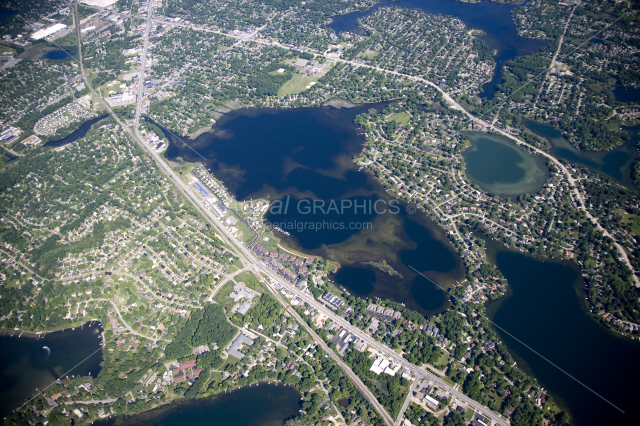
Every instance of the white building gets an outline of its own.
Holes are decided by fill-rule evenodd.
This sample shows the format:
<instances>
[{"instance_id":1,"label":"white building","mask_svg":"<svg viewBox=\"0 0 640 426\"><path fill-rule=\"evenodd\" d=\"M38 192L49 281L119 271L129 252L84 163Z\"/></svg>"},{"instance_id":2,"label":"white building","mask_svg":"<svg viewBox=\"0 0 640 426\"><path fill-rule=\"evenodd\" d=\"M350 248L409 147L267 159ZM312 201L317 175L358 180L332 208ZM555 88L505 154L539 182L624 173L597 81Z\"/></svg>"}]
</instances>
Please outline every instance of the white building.
<instances>
[{"instance_id":1,"label":"white building","mask_svg":"<svg viewBox=\"0 0 640 426\"><path fill-rule=\"evenodd\" d=\"M111 6L117 2L117 0L80 0L80 4L81 3L91 7L99 9L103 9L107 8Z\"/></svg>"},{"instance_id":2,"label":"white building","mask_svg":"<svg viewBox=\"0 0 640 426\"><path fill-rule=\"evenodd\" d=\"M33 40L39 40L56 33L68 27L67 26L67 25L61 23L57 23L49 27L37 31L30 36Z\"/></svg>"}]
</instances>

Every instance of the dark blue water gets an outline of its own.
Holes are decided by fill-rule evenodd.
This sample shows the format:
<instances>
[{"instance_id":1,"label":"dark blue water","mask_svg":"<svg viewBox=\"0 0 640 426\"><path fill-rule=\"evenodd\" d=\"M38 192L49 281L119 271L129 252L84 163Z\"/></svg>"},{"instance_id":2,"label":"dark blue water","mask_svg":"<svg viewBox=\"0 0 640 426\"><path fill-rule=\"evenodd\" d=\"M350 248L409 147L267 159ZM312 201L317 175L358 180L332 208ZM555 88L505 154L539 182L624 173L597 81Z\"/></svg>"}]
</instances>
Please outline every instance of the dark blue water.
<instances>
[{"instance_id":1,"label":"dark blue water","mask_svg":"<svg viewBox=\"0 0 640 426\"><path fill-rule=\"evenodd\" d=\"M636 88L631 88L627 87L617 86L613 91L616 101L625 103L629 103L633 102L637 103L640 102L640 89Z\"/></svg>"},{"instance_id":2,"label":"dark blue water","mask_svg":"<svg viewBox=\"0 0 640 426\"><path fill-rule=\"evenodd\" d=\"M397 1L381 0L378 4L365 12L355 12L348 14L334 17L329 27L338 32L350 31L354 33L358 31L356 19L373 14L378 7L397 6L414 9L419 9L430 14L439 14L457 17L470 29L482 30L486 35L480 36L486 43L490 50L497 50L497 55L493 57L496 62L496 68L492 80L484 85L481 96L490 99L495 95L498 85L502 83L503 75L503 67L506 62L518 56L524 56L538 52L540 48L548 44L546 41L525 38L518 35L512 16L512 10L518 5L508 4L502 4L486 1L478 3L464 3L453 0L403 0Z\"/></svg>"},{"instance_id":3,"label":"dark blue water","mask_svg":"<svg viewBox=\"0 0 640 426\"><path fill-rule=\"evenodd\" d=\"M18 339L20 332L16 332L12 338L9 331L0 337L0 419L6 416L28 399L35 395L36 389L43 390L58 378L68 375L82 376L90 374L94 377L99 373L102 356L99 324L95 323L91 328L85 324L82 329L68 330L47 334L43 339L30 338L25 335ZM44 347L51 349L49 355Z\"/></svg>"},{"instance_id":4,"label":"dark blue water","mask_svg":"<svg viewBox=\"0 0 640 426\"><path fill-rule=\"evenodd\" d=\"M444 286L452 285L463 276L461 260L447 238L445 232L423 213L412 210L406 202L394 199L369 172L358 170L352 159L360 154L366 139L353 121L357 115L372 108L382 110L387 103L364 105L348 109L318 108L275 109L269 108L236 110L220 118L216 124L213 134L207 133L188 143L201 157L165 130L170 145L165 154L169 158L180 157L205 163L238 199L261 198L271 200L271 206L264 219L267 223L287 231L290 235L275 234L286 247L335 262L341 266L333 279L359 296L387 298L405 304L409 308L428 314L447 308L447 302L444 293L426 280L417 279L411 265ZM399 274L390 274L369 264L384 261Z\"/></svg>"},{"instance_id":5,"label":"dark blue water","mask_svg":"<svg viewBox=\"0 0 640 426\"><path fill-rule=\"evenodd\" d=\"M43 56L44 59L55 60L64 60L72 57L76 55L76 52L72 51L64 50L55 50L45 53Z\"/></svg>"},{"instance_id":6,"label":"dark blue water","mask_svg":"<svg viewBox=\"0 0 640 426\"><path fill-rule=\"evenodd\" d=\"M595 38L591 38L589 41L595 44L604 44L604 41L600 39Z\"/></svg>"},{"instance_id":7,"label":"dark blue water","mask_svg":"<svg viewBox=\"0 0 640 426\"><path fill-rule=\"evenodd\" d=\"M624 145L608 151L582 151L572 146L559 130L550 125L530 120L526 120L522 123L530 130L546 138L552 144L551 154L560 159L585 166L596 172L607 176L628 187L633 187L631 179L631 165L637 156L638 129L640 129L640 125L622 128L630 135L630 141Z\"/></svg>"},{"instance_id":8,"label":"dark blue water","mask_svg":"<svg viewBox=\"0 0 640 426\"><path fill-rule=\"evenodd\" d=\"M0 21L13 15L17 13L18 12L11 11L1 8L0 9Z\"/></svg>"},{"instance_id":9,"label":"dark blue water","mask_svg":"<svg viewBox=\"0 0 640 426\"><path fill-rule=\"evenodd\" d=\"M198 426L202 425L219 426L282 426L285 420L290 419L298 415L301 405L301 394L292 386L262 384L258 386L249 386L210 398L195 400L181 400L148 412L131 416L119 416L112 419L97 421L95 425L106 426L119 425L154 426L158 425L167 426L181 426L185 425Z\"/></svg>"},{"instance_id":10,"label":"dark blue water","mask_svg":"<svg viewBox=\"0 0 640 426\"><path fill-rule=\"evenodd\" d=\"M355 267L346 267L340 268L338 272L334 276L334 280L339 283L349 283L349 289L358 295L366 295L371 293L375 289L374 284L376 280L376 275L374 271L359 267Z\"/></svg>"},{"instance_id":11,"label":"dark blue water","mask_svg":"<svg viewBox=\"0 0 640 426\"><path fill-rule=\"evenodd\" d=\"M89 120L83 123L80 128L79 128L67 136L61 139L47 142L44 146L51 147L57 147L72 143L81 138L85 136L92 126L98 122L108 117L108 115L104 115Z\"/></svg>"},{"instance_id":12,"label":"dark blue water","mask_svg":"<svg viewBox=\"0 0 640 426\"><path fill-rule=\"evenodd\" d=\"M640 342L624 338L605 329L592 318L584 301L584 285L577 265L549 260L540 260L515 252L509 251L494 241L487 238L487 254L497 265L509 282L510 294L487 305L488 316L511 336L499 328L495 328L520 366L524 364L561 405L563 409L570 411L576 425L640 425L640 406L636 403L640 397L640 390L637 385L640 380L640 369L636 368L640 356ZM565 371L558 369L523 345L524 343ZM592 392L564 373L566 372L594 391ZM623 413L602 399L595 392L621 409Z\"/></svg>"}]
</instances>

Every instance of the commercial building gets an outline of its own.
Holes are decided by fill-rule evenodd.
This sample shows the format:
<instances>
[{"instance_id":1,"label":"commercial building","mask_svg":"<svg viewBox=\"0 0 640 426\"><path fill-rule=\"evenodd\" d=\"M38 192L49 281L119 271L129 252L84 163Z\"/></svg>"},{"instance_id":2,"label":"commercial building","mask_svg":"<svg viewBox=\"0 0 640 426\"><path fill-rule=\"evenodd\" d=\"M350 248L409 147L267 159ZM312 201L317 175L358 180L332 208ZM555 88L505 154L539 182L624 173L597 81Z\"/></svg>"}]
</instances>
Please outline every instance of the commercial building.
<instances>
[{"instance_id":1,"label":"commercial building","mask_svg":"<svg viewBox=\"0 0 640 426\"><path fill-rule=\"evenodd\" d=\"M30 36L34 40L39 40L49 36L67 28L67 25L60 23L58 23L51 26L37 31Z\"/></svg>"},{"instance_id":2,"label":"commercial building","mask_svg":"<svg viewBox=\"0 0 640 426\"><path fill-rule=\"evenodd\" d=\"M111 6L117 2L117 0L80 0L80 4L81 3L93 8L102 10L107 8Z\"/></svg>"}]
</instances>

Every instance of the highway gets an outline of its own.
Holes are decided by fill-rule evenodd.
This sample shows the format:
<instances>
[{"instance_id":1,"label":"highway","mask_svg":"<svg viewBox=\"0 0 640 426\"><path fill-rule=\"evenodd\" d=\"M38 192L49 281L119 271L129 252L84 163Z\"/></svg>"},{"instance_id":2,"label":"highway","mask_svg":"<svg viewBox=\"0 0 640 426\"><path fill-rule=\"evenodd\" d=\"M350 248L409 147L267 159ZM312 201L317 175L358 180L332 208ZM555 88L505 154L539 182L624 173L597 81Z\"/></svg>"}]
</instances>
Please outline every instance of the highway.
<instances>
[{"instance_id":1,"label":"highway","mask_svg":"<svg viewBox=\"0 0 640 426\"><path fill-rule=\"evenodd\" d=\"M145 68L150 29L152 24L153 6L150 4L148 9L142 56L141 70L138 81L138 96L136 106L135 133L120 120L103 98L96 93L84 71L82 58L80 26L76 25L78 44L78 58L82 77L90 90L114 119L144 151L148 153L162 172L171 180L175 186L209 222L216 226L223 241L236 249L236 253L245 265L251 265L261 279L261 272L293 293L306 303L328 316L332 320L386 356L394 362L401 365L418 377L429 380L435 385L448 392L455 398L474 408L476 412L481 413L495 424L506 426L510 423L496 413L458 391L424 369L411 363L395 352L348 322L314 298L311 294L301 291L286 281L265 265L224 226L215 214L205 206L203 202L169 166L151 146L147 144L139 134L138 127L144 89ZM338 364L363 394L374 406L388 425L393 426L395 422L364 384L342 360L299 316L272 285L266 286L274 295L302 324L319 344ZM76 0L74 10L76 22L78 16Z\"/></svg>"},{"instance_id":2,"label":"highway","mask_svg":"<svg viewBox=\"0 0 640 426\"><path fill-rule=\"evenodd\" d=\"M485 121L475 116L464 108L439 86L422 77L409 75L385 69L379 67L333 57L328 59L358 67L372 68L381 73L390 74L432 87L442 94L443 98L449 103L451 107L464 113L470 120L499 134L510 139L516 143L533 150L537 154L545 157L561 170L566 177L570 187L573 200L580 202L576 207L584 212L594 226L613 241L618 251L620 260L625 263L631 272L636 287L640 287L640 280L630 261L626 250L615 239L586 208L585 197L566 166L554 156L523 141L509 132L497 127L489 120ZM256 36L259 30L241 37L202 27L187 22L173 23L169 25L188 28L200 31L205 31L241 40L247 40L266 45L279 47L283 49L291 50L292 49L275 41L258 39ZM305 49L311 52L324 56L321 52ZM168 24L163 20L157 20L158 23Z\"/></svg>"}]
</instances>

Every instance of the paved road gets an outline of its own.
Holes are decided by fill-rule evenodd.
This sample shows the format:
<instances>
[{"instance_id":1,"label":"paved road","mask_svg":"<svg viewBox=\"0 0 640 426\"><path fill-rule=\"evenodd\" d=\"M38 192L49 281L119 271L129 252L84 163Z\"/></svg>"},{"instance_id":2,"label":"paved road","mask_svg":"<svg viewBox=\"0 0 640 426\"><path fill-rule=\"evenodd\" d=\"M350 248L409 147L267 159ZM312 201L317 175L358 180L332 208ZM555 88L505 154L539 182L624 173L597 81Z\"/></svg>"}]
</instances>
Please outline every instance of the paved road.
<instances>
[{"instance_id":1,"label":"paved road","mask_svg":"<svg viewBox=\"0 0 640 426\"><path fill-rule=\"evenodd\" d=\"M419 76L412 76L374 66L332 57L327 59L329 59L359 67L364 67L374 69L381 73L389 74L404 78L427 85L435 89L442 94L443 98L454 108L462 112L475 123L488 128L510 139L519 144L534 150L538 154L543 156L553 162L555 166L559 168L567 178L570 188L575 200L580 202L578 209L584 211L588 219L606 236L612 239L619 253L619 258L625 263L632 273L633 278L637 287L640 287L640 279L636 274L634 269L623 246L616 242L615 238L605 229L601 225L597 219L590 214L586 207L585 198L566 166L553 156L548 153L530 145L510 133L503 130L497 127L490 121L485 121L473 115L456 102L456 101L439 86ZM233 38L244 40L244 38L209 29L202 28L190 23L173 23L174 26L186 27L201 31L211 32ZM265 45L276 46L285 49L290 50L290 48L274 41L269 40L253 39L252 41ZM323 53L314 51L307 49L308 50L323 55ZM159 21L166 24L164 21Z\"/></svg>"},{"instance_id":2,"label":"paved road","mask_svg":"<svg viewBox=\"0 0 640 426\"><path fill-rule=\"evenodd\" d=\"M395 425L393 419L379 402L368 388L362 381L351 369L324 341L307 323L293 308L288 302L284 300L277 290L267 283L268 288L291 315L300 323L327 354L331 356L338 365L342 368L346 375L350 378L361 393L372 403L387 425L391 426Z\"/></svg>"},{"instance_id":3,"label":"paved road","mask_svg":"<svg viewBox=\"0 0 640 426\"><path fill-rule=\"evenodd\" d=\"M539 91L538 95L534 101L533 106L533 110L535 111L537 102L542 94L544 87L544 83L547 81L548 77L552 70L556 61L558 55L559 55L568 27L570 23L575 10L579 4L576 4L573 9L572 9L564 27L563 33L560 37L558 43L557 49L552 58L551 62L543 80ZM493 125L498 120L500 110L493 121Z\"/></svg>"},{"instance_id":4,"label":"paved road","mask_svg":"<svg viewBox=\"0 0 640 426\"><path fill-rule=\"evenodd\" d=\"M78 28L78 56L82 76L87 86L110 114L122 127L154 160L161 171L172 180L177 189L182 193L205 218L217 227L223 240L236 248L241 261L246 265L251 265L258 273L262 272L274 281L293 292L307 303L322 312L349 331L386 355L395 362L401 364L418 376L427 379L483 414L497 424L505 426L510 423L497 414L453 388L435 376L409 362L389 348L378 342L331 311L311 296L298 290L268 268L258 259L225 227L214 213L206 207L187 185L140 136L136 125L135 134L121 121L104 100L95 91L86 77L82 64L81 42ZM293 311L295 315L320 345L332 356L345 372L361 390L390 426L394 424L393 420L366 387L353 372L333 351L329 349L325 342L307 326L305 322ZM139 80L139 92L136 115L138 120L141 106L141 95L144 85L144 61ZM145 35L142 60L146 61L146 50L148 46L148 37L151 19L148 19ZM267 286L288 310L292 310L291 306L282 299L276 290ZM421 78L416 77L439 90L453 104L457 105L450 97L435 85ZM148 17L152 17L152 9L149 8ZM463 108L458 105L459 109L466 112ZM77 2L75 12L77 17ZM472 116L476 120L481 121Z\"/></svg>"},{"instance_id":5,"label":"paved road","mask_svg":"<svg viewBox=\"0 0 640 426\"><path fill-rule=\"evenodd\" d=\"M414 389L416 385L418 382L417 378L411 385L409 389L409 391L406 397L403 405L397 417L395 424L395 426L399 426L402 422L404 415L404 414L408 408L412 400L413 396Z\"/></svg>"}]
</instances>

